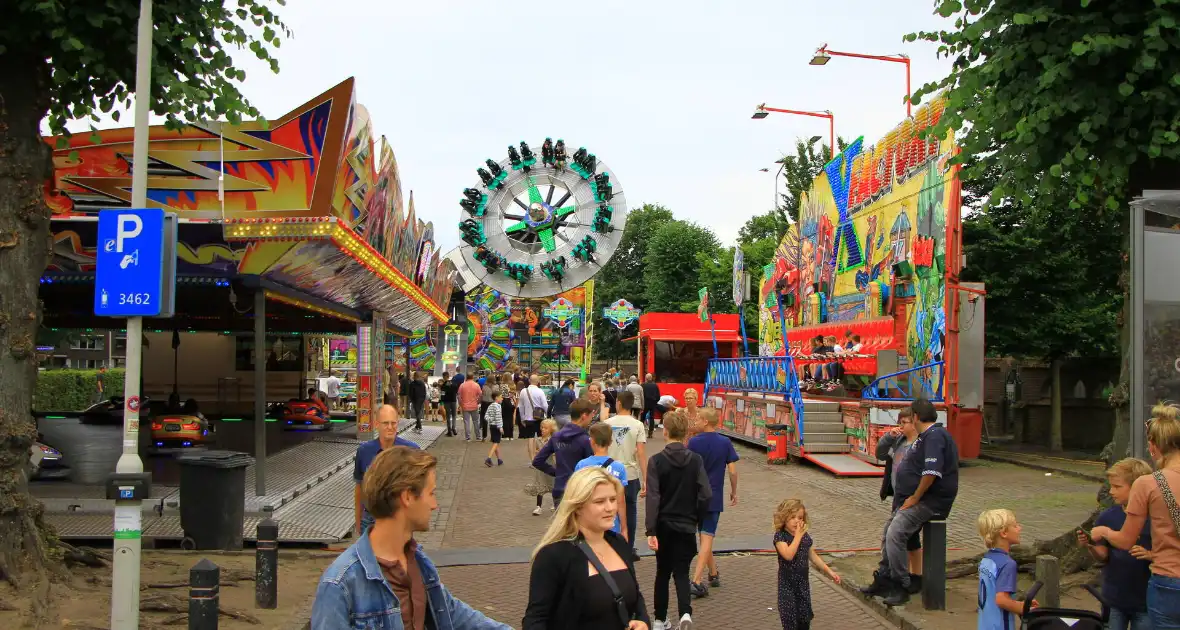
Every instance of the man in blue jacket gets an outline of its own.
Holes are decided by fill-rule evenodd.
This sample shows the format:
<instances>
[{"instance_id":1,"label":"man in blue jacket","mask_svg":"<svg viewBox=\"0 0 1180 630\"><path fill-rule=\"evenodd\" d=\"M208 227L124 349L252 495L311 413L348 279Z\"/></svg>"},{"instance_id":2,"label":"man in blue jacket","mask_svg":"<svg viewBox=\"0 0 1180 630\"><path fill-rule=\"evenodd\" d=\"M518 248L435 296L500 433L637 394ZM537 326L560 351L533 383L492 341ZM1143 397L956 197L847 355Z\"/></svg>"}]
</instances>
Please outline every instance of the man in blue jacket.
<instances>
[{"instance_id":1,"label":"man in blue jacket","mask_svg":"<svg viewBox=\"0 0 1180 630\"><path fill-rule=\"evenodd\" d=\"M381 452L394 446L406 446L417 449L418 444L400 437L397 433L399 421L397 409L388 403L378 409L376 426L378 434L377 438L364 442L358 446L354 462L354 501L355 523L354 535L358 537L373 525L373 518L364 508L362 493L362 482L367 469Z\"/></svg>"},{"instance_id":2,"label":"man in blue jacket","mask_svg":"<svg viewBox=\"0 0 1180 630\"><path fill-rule=\"evenodd\" d=\"M414 533L428 530L432 514L438 507L435 496L437 459L426 451L395 446L380 453L366 473L363 484L364 502L375 518L374 526L336 559L323 574L316 592L311 621L311 630L336 630L341 628L376 627L398 630L425 628L440 630L511 630L511 626L493 620L452 596L442 584L437 570L413 538Z\"/></svg>"},{"instance_id":3,"label":"man in blue jacket","mask_svg":"<svg viewBox=\"0 0 1180 630\"><path fill-rule=\"evenodd\" d=\"M577 399L570 405L571 421L559 430L539 451L532 462L533 467L555 478L552 494L555 507L559 504L567 481L573 473L578 462L594 455L589 436L586 430L592 419L592 405L587 399ZM556 467L549 465L547 461L550 456L555 454Z\"/></svg>"}]
</instances>

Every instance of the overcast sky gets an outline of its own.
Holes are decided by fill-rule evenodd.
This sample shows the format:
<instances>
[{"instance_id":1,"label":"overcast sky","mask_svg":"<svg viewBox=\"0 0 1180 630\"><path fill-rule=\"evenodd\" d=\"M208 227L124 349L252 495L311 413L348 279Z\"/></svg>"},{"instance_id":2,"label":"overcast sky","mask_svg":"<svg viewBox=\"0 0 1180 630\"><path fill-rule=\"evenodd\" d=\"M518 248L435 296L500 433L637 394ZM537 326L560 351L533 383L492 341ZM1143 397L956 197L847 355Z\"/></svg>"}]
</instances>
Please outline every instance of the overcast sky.
<instances>
[{"instance_id":1,"label":"overcast sky","mask_svg":"<svg viewBox=\"0 0 1180 630\"><path fill-rule=\"evenodd\" d=\"M773 207L775 162L800 136L827 135L827 120L776 114L758 122L749 118L756 104L803 110L832 110L838 134L850 140L862 134L870 144L903 119L904 65L836 57L824 68L807 65L814 50L824 43L836 50L876 54L907 53L913 60L913 86L944 76L950 67L929 44L902 42L905 33L952 26L933 13L933 0L849 0L753 2L748 0L619 0L528 2L445 0L410 2L383 0L291 0L278 10L295 35L277 51L282 71L275 76L245 55L237 55L248 75L242 91L269 117L277 117L347 77L356 77L358 100L370 111L375 134L388 137L397 157L406 196L412 188L419 219L432 220L443 252L456 245L462 188L479 183L475 170L488 157L503 158L508 144L526 140L538 151L544 136L563 137L572 148L585 145L616 172L630 206L660 202L680 217L708 226L729 245L746 219Z\"/></svg>"}]
</instances>

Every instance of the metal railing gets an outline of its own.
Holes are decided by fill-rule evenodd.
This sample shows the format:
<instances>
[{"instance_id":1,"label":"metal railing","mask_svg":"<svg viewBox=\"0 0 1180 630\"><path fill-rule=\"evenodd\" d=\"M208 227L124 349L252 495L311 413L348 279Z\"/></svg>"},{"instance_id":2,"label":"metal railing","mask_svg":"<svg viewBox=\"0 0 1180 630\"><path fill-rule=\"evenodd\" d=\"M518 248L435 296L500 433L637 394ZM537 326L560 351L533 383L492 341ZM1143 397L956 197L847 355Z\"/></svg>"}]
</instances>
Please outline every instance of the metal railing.
<instances>
[{"instance_id":1,"label":"metal railing","mask_svg":"<svg viewBox=\"0 0 1180 630\"><path fill-rule=\"evenodd\" d=\"M794 412L798 438L802 445L803 425L803 400L793 358L788 356L729 358L718 358L709 360L704 389L705 400L713 389L781 395L785 401L790 403Z\"/></svg>"},{"instance_id":2,"label":"metal railing","mask_svg":"<svg viewBox=\"0 0 1180 630\"><path fill-rule=\"evenodd\" d=\"M912 401L920 397L935 403L943 401L943 394L944 362L938 361L933 363L917 366L882 376L872 381L862 391L862 399L870 400ZM929 378L921 378L913 373L931 370ZM929 383L934 379L934 368L937 368L937 385L932 389ZM922 396L915 396L915 380L920 386ZM899 384L902 379L906 383L904 388ZM899 378L907 375L912 375L904 379Z\"/></svg>"}]
</instances>

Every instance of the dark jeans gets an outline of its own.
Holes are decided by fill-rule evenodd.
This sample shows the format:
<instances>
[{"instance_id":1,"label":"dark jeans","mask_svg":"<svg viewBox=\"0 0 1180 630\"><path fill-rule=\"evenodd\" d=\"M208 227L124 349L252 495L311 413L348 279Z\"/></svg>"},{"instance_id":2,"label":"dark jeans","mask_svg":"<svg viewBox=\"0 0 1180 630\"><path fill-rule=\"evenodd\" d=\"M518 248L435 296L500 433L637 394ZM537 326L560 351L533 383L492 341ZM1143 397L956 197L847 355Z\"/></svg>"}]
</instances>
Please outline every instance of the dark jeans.
<instances>
[{"instance_id":1,"label":"dark jeans","mask_svg":"<svg viewBox=\"0 0 1180 630\"><path fill-rule=\"evenodd\" d=\"M1172 630L1180 628L1180 578L1176 578L1153 574L1149 580L1147 595L1147 609L1153 628L1157 630Z\"/></svg>"},{"instance_id":2,"label":"dark jeans","mask_svg":"<svg viewBox=\"0 0 1180 630\"><path fill-rule=\"evenodd\" d=\"M655 418L656 407L654 406L644 408L641 420L647 427L649 436L653 433L656 425Z\"/></svg>"},{"instance_id":3,"label":"dark jeans","mask_svg":"<svg viewBox=\"0 0 1180 630\"><path fill-rule=\"evenodd\" d=\"M696 554L696 537L692 533L673 531L661 526L657 531L658 547L656 554L656 579L654 591L654 620L668 620L669 590L669 578L674 578L677 596L678 613L675 618L692 613L689 570L693 558Z\"/></svg>"},{"instance_id":4,"label":"dark jeans","mask_svg":"<svg viewBox=\"0 0 1180 630\"><path fill-rule=\"evenodd\" d=\"M484 437L488 435L488 427L486 419L486 413L491 404L490 402L481 402L479 413L480 423L480 436Z\"/></svg>"},{"instance_id":5,"label":"dark jeans","mask_svg":"<svg viewBox=\"0 0 1180 630\"><path fill-rule=\"evenodd\" d=\"M514 423L514 415L515 409L511 402L504 398L501 403L502 407L503 428L502 433L504 438L513 439Z\"/></svg>"},{"instance_id":6,"label":"dark jeans","mask_svg":"<svg viewBox=\"0 0 1180 630\"><path fill-rule=\"evenodd\" d=\"M447 435L453 435L457 433L455 428L456 412L456 402L443 402L444 414L446 419L447 431Z\"/></svg>"},{"instance_id":7,"label":"dark jeans","mask_svg":"<svg viewBox=\"0 0 1180 630\"><path fill-rule=\"evenodd\" d=\"M415 421L415 430L421 430L421 423L423 416L423 412L425 401L423 400L410 400L411 412L411 416Z\"/></svg>"},{"instance_id":8,"label":"dark jeans","mask_svg":"<svg viewBox=\"0 0 1180 630\"><path fill-rule=\"evenodd\" d=\"M628 540L633 550L635 547L635 542L638 501L638 497L641 486L639 479L631 479L624 487L625 493Z\"/></svg>"}]
</instances>

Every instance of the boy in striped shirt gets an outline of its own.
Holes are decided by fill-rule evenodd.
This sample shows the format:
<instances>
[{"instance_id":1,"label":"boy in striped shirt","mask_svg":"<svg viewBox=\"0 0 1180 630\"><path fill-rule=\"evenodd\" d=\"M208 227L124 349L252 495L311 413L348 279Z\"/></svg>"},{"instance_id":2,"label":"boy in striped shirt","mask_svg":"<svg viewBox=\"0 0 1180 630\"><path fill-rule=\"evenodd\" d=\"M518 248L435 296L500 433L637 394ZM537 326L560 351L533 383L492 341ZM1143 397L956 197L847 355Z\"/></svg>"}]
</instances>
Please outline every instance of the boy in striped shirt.
<instances>
[{"instance_id":1,"label":"boy in striped shirt","mask_svg":"<svg viewBox=\"0 0 1180 630\"><path fill-rule=\"evenodd\" d=\"M485 419L490 430L491 446L487 457L485 460L485 466L492 467L492 457L495 456L496 460L496 465L502 465L503 461L500 458L500 445L503 426L502 408L501 404L502 400L502 394L497 387L492 395L493 401L488 407L485 415Z\"/></svg>"}]
</instances>

